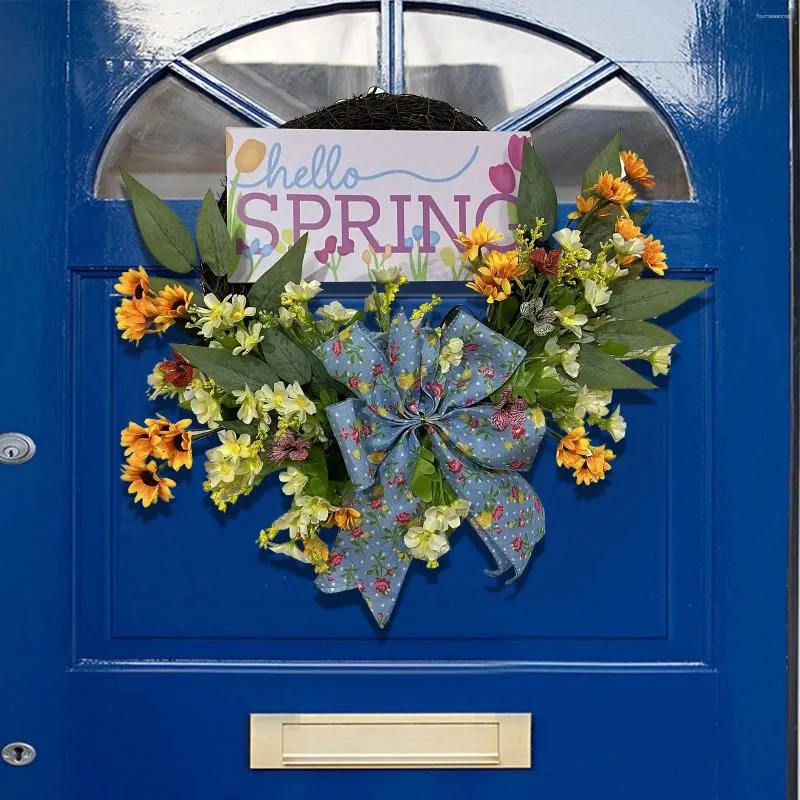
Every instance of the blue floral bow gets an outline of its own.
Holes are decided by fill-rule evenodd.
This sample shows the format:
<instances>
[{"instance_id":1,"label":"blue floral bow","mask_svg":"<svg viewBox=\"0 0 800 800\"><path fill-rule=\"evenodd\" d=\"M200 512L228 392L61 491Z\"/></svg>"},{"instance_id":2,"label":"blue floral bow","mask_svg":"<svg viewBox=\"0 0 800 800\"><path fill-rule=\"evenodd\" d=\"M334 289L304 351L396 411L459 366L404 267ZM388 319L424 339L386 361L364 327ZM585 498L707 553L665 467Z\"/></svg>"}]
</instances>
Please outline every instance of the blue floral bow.
<instances>
[{"instance_id":1,"label":"blue floral bow","mask_svg":"<svg viewBox=\"0 0 800 800\"><path fill-rule=\"evenodd\" d=\"M358 396L328 407L326 411L356 490L351 505L361 512L360 526L339 531L331 552L329 571L320 575L315 585L326 594L358 588L381 628L389 620L411 560L403 539L410 524L423 513L426 504L411 493L410 480L421 450L417 430L428 430L437 466L457 495L471 504L469 521L496 561L497 569L488 573L497 576L513 568L515 580L524 572L534 545L544 534L544 510L533 488L517 473L529 469L545 431L522 402L494 404L480 402L507 382L526 355L525 350L476 320L472 315L461 309L441 331L414 327L402 312L396 316L387 334L374 334L357 322L316 349L329 374L346 384Z\"/></svg>"}]
</instances>

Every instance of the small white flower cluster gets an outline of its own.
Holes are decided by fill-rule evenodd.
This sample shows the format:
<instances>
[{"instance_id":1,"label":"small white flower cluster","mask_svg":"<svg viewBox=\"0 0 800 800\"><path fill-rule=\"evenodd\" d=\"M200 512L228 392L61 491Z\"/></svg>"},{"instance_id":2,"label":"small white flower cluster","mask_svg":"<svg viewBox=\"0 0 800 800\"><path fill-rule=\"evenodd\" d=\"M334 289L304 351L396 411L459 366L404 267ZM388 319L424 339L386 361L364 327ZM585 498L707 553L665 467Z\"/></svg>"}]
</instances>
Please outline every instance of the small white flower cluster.
<instances>
[{"instance_id":1,"label":"small white flower cluster","mask_svg":"<svg viewBox=\"0 0 800 800\"><path fill-rule=\"evenodd\" d=\"M295 421L301 426L307 424L316 413L316 405L305 394L299 383L295 381L287 386L284 382L275 382L272 387L265 384L253 392L247 384L243 390L234 390L232 394L237 404L237 418L247 425L257 420L261 430L268 430L271 420L269 412L273 411L288 423Z\"/></svg>"},{"instance_id":2,"label":"small white flower cluster","mask_svg":"<svg viewBox=\"0 0 800 800\"><path fill-rule=\"evenodd\" d=\"M209 340L209 347L216 348L229 346L235 341L235 345L231 348L233 355L248 355L263 339L263 324L252 319L256 314L256 307L248 306L245 295L238 294L228 295L220 301L213 292L203 296L203 305L193 306L190 310L191 321L189 327L199 329L200 335Z\"/></svg>"},{"instance_id":3,"label":"small white flower cluster","mask_svg":"<svg viewBox=\"0 0 800 800\"><path fill-rule=\"evenodd\" d=\"M438 559L450 550L450 546L448 537L451 531L459 526L463 518L467 516L471 506L470 502L462 499L458 499L445 506L430 506L425 509L421 524L409 526L404 537L404 541L412 557L426 561L429 568L434 568L438 566Z\"/></svg>"},{"instance_id":4,"label":"small white flower cluster","mask_svg":"<svg viewBox=\"0 0 800 800\"><path fill-rule=\"evenodd\" d=\"M234 431L223 430L218 433L220 445L207 451L205 466L207 477L203 488L210 493L213 501L217 507L224 511L228 504L236 501L240 496L249 494L263 469L263 463L259 455L261 451L261 443L252 441L249 434L237 435Z\"/></svg>"}]
</instances>

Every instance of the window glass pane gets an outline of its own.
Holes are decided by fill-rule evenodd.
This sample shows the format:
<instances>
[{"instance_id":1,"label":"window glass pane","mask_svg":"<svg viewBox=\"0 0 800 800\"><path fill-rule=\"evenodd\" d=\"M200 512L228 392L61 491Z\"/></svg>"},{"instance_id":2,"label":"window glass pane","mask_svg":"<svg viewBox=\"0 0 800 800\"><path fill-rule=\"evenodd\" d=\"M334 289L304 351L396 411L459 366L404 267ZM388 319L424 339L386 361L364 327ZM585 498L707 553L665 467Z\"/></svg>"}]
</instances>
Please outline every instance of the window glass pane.
<instances>
[{"instance_id":1,"label":"window glass pane","mask_svg":"<svg viewBox=\"0 0 800 800\"><path fill-rule=\"evenodd\" d=\"M650 191L637 186L637 193L644 199L686 199L691 197L690 185L681 153L670 131L648 102L620 79L613 79L534 128L532 132L534 145L556 186L559 200L573 201L580 188L582 171L617 130L622 132L623 149L633 150L643 157L657 183Z\"/></svg>"},{"instance_id":2,"label":"window glass pane","mask_svg":"<svg viewBox=\"0 0 800 800\"><path fill-rule=\"evenodd\" d=\"M523 30L466 16L428 12L406 12L404 16L406 88L409 92L443 100L465 112L478 117L490 128L512 113L520 110L592 63L589 58L561 44Z\"/></svg>"},{"instance_id":3,"label":"window glass pane","mask_svg":"<svg viewBox=\"0 0 800 800\"><path fill-rule=\"evenodd\" d=\"M149 88L128 112L112 135L106 147L98 171L95 194L104 198L126 198L119 172L121 168L133 174L159 196L167 198L202 198L210 187L215 192L221 187L225 174L225 147L224 130L226 126L247 125L242 119L221 107L201 93L168 75Z\"/></svg>"},{"instance_id":4,"label":"window glass pane","mask_svg":"<svg viewBox=\"0 0 800 800\"><path fill-rule=\"evenodd\" d=\"M196 63L259 103L284 120L289 120L353 95L362 93L377 83L378 15L372 11L321 16L288 22L243 36L194 58Z\"/></svg>"}]
</instances>

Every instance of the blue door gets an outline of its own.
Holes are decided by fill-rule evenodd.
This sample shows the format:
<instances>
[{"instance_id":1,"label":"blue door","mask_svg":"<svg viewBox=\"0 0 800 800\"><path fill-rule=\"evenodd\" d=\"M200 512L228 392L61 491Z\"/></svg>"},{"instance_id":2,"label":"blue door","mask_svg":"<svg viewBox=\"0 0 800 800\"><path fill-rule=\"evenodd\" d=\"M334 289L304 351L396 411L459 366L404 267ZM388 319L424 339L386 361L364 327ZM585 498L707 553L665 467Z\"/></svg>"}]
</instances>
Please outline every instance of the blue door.
<instances>
[{"instance_id":1,"label":"blue door","mask_svg":"<svg viewBox=\"0 0 800 800\"><path fill-rule=\"evenodd\" d=\"M2 177L3 390L0 394L0 429L32 436L38 451L26 464L0 464L2 510L0 742L28 741L38 757L23 769L0 764L0 797L75 800L192 799L479 797L724 800L784 798L787 790L787 583L790 397L789 23L786 2L603 0L569 3L511 0L412 3L297 0L125 0L13 2L0 2ZM509 594L479 580L486 555L465 536L435 580L419 571L389 632L376 634L356 597L314 595L305 578L259 557L253 538L284 500L276 487L222 520L204 503L197 475L167 512L147 515L129 504L118 476L118 430L145 410L144 386L159 346L122 347L113 325L113 285L121 268L148 262L122 194L118 169L132 171L191 221L207 188L217 188L224 171L224 125L273 125L376 84L445 99L501 130L531 130L567 211L588 156L621 127L626 145L643 153L659 178L652 210L675 277L714 280L714 291L668 320L683 343L667 388L654 399L628 398L630 437L612 480L588 502L552 466L552 452L540 456L533 480L549 511L547 541L525 579ZM530 712L533 716L533 767L528 770L251 771L248 767L248 715L255 712Z\"/></svg>"}]
</instances>

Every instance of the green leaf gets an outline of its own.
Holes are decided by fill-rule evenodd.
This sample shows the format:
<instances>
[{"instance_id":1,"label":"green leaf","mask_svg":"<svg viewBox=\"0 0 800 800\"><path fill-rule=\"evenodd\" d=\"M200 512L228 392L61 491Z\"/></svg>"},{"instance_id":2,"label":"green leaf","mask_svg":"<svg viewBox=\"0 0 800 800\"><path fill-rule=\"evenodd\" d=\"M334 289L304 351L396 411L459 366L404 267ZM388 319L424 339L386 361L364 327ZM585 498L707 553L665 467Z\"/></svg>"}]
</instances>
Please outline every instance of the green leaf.
<instances>
[{"instance_id":1,"label":"green leaf","mask_svg":"<svg viewBox=\"0 0 800 800\"><path fill-rule=\"evenodd\" d=\"M616 217L612 212L603 217L597 216L585 219L585 227L581 225L581 239L582 245L594 254L598 251L600 243L611 238L615 230Z\"/></svg>"},{"instance_id":2,"label":"green leaf","mask_svg":"<svg viewBox=\"0 0 800 800\"><path fill-rule=\"evenodd\" d=\"M309 454L307 459L299 463L301 471L309 478L303 493L309 495L326 497L328 488L328 476L327 463L323 447L316 445L309 450Z\"/></svg>"},{"instance_id":3,"label":"green leaf","mask_svg":"<svg viewBox=\"0 0 800 800\"><path fill-rule=\"evenodd\" d=\"M309 362L311 370L310 389L313 394L319 396L323 391L327 390L350 397L353 393L339 381L329 375L322 362L314 353L307 352L306 357Z\"/></svg>"},{"instance_id":4,"label":"green leaf","mask_svg":"<svg viewBox=\"0 0 800 800\"><path fill-rule=\"evenodd\" d=\"M582 191L585 192L596 183L600 174L607 171L616 177L621 176L622 171L619 153L622 147L621 140L621 134L618 130L609 142L592 161L584 173L582 183Z\"/></svg>"},{"instance_id":5,"label":"green leaf","mask_svg":"<svg viewBox=\"0 0 800 800\"><path fill-rule=\"evenodd\" d=\"M230 237L225 223L212 192L208 190L205 196L196 223L196 237L201 259L212 271L215 275L224 276L231 274L236 264L235 249Z\"/></svg>"},{"instance_id":6,"label":"green leaf","mask_svg":"<svg viewBox=\"0 0 800 800\"><path fill-rule=\"evenodd\" d=\"M266 312L276 312L280 306L280 297L287 282L291 281L297 283L302 279L302 267L308 236L307 232L271 267L250 288L247 294L248 304Z\"/></svg>"},{"instance_id":7,"label":"green leaf","mask_svg":"<svg viewBox=\"0 0 800 800\"><path fill-rule=\"evenodd\" d=\"M713 284L705 281L668 280L659 278L624 281L615 283L612 296L605 309L618 320L641 320L657 317L675 308L701 292L706 290Z\"/></svg>"},{"instance_id":8,"label":"green leaf","mask_svg":"<svg viewBox=\"0 0 800 800\"><path fill-rule=\"evenodd\" d=\"M195 267L196 251L191 234L172 209L152 192L125 171L121 170L122 178L129 195L138 229L146 245L158 262L174 272L183 273L189 272Z\"/></svg>"},{"instance_id":9,"label":"green leaf","mask_svg":"<svg viewBox=\"0 0 800 800\"><path fill-rule=\"evenodd\" d=\"M633 320L615 320L607 323L598 328L596 332L597 339L602 343L622 343L628 351L643 350L666 345L675 344L680 340L667 330L659 326L648 322ZM607 347L602 348L609 352ZM612 352L612 356L618 353Z\"/></svg>"},{"instance_id":10,"label":"green leaf","mask_svg":"<svg viewBox=\"0 0 800 800\"><path fill-rule=\"evenodd\" d=\"M655 385L641 376L633 370L621 363L615 358L591 344L581 345L579 357L580 370L576 380L580 384L585 384L588 388L605 389L655 389Z\"/></svg>"},{"instance_id":11,"label":"green leaf","mask_svg":"<svg viewBox=\"0 0 800 800\"><path fill-rule=\"evenodd\" d=\"M419 461L412 475L410 484L412 492L416 497L428 503L432 502L433 496L433 488L431 479L419 470Z\"/></svg>"},{"instance_id":12,"label":"green leaf","mask_svg":"<svg viewBox=\"0 0 800 800\"><path fill-rule=\"evenodd\" d=\"M248 434L254 438L257 434L257 430L256 426L247 424L239 420L223 420L219 422L219 427L235 432L237 435Z\"/></svg>"},{"instance_id":13,"label":"green leaf","mask_svg":"<svg viewBox=\"0 0 800 800\"><path fill-rule=\"evenodd\" d=\"M557 211L557 200L555 188L550 177L530 142L525 141L523 145L523 164L519 182L517 201L517 215L519 223L532 228L537 217L545 219L545 226L541 235L541 239L546 239L555 224Z\"/></svg>"},{"instance_id":14,"label":"green leaf","mask_svg":"<svg viewBox=\"0 0 800 800\"><path fill-rule=\"evenodd\" d=\"M216 382L219 387L225 391L242 390L246 383L254 392L266 383L271 387L280 379L277 373L260 359L250 355L234 356L227 350L202 346L180 344L173 345L173 349L185 357L190 363Z\"/></svg>"},{"instance_id":15,"label":"green leaf","mask_svg":"<svg viewBox=\"0 0 800 800\"><path fill-rule=\"evenodd\" d=\"M200 293L197 287L193 287L190 285L176 279L150 276L150 285L152 290L157 293L161 291L168 286L181 286L185 291L194 293L196 299Z\"/></svg>"},{"instance_id":16,"label":"green leaf","mask_svg":"<svg viewBox=\"0 0 800 800\"><path fill-rule=\"evenodd\" d=\"M510 225L515 226L519 223L518 212L516 203L508 202L507 207L509 222Z\"/></svg>"},{"instance_id":17,"label":"green leaf","mask_svg":"<svg viewBox=\"0 0 800 800\"><path fill-rule=\"evenodd\" d=\"M515 296L510 296L497 304L495 321L494 324L497 331L505 331L510 327L509 323L519 308L519 301Z\"/></svg>"},{"instance_id":18,"label":"green leaf","mask_svg":"<svg viewBox=\"0 0 800 800\"><path fill-rule=\"evenodd\" d=\"M643 223L653 208L649 207L644 207L630 212L630 219L637 227L641 227Z\"/></svg>"},{"instance_id":19,"label":"green leaf","mask_svg":"<svg viewBox=\"0 0 800 800\"><path fill-rule=\"evenodd\" d=\"M278 329L273 328L263 331L264 338L260 346L261 354L266 362L284 381L291 382L296 381L301 384L311 381L312 373L311 365L305 351L291 340Z\"/></svg>"},{"instance_id":20,"label":"green leaf","mask_svg":"<svg viewBox=\"0 0 800 800\"><path fill-rule=\"evenodd\" d=\"M610 340L602 343L600 347L602 351L617 358L621 358L625 356L630 352L630 348L626 344L616 341Z\"/></svg>"}]
</instances>

